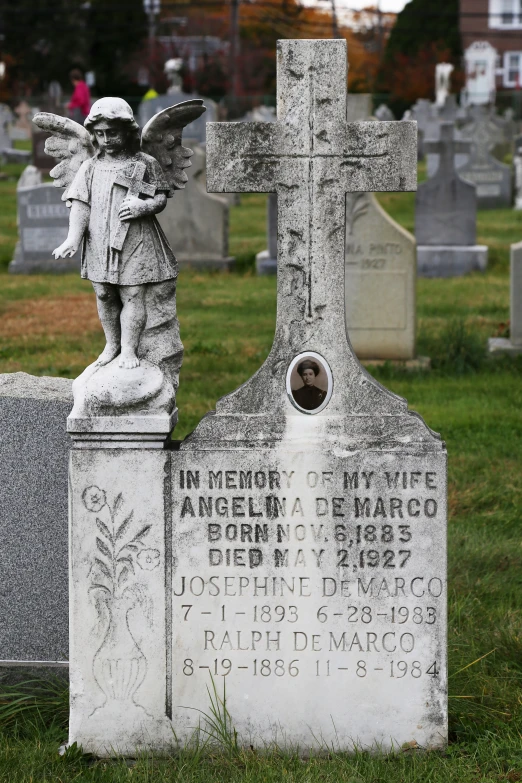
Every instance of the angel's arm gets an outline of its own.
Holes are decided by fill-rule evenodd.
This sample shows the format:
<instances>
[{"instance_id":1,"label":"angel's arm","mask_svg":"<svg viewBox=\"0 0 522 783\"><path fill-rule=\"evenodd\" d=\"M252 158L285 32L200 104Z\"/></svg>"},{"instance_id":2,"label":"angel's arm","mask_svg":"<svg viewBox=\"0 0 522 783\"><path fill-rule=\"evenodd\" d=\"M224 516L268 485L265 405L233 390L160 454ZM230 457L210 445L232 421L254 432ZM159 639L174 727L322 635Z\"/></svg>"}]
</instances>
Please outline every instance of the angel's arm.
<instances>
[{"instance_id":1,"label":"angel's arm","mask_svg":"<svg viewBox=\"0 0 522 783\"><path fill-rule=\"evenodd\" d=\"M160 213L164 210L167 203L167 196L161 192L152 197L143 199L132 196L125 198L122 203L119 210L118 217L122 220L128 220Z\"/></svg>"},{"instance_id":2,"label":"angel's arm","mask_svg":"<svg viewBox=\"0 0 522 783\"><path fill-rule=\"evenodd\" d=\"M83 202L73 198L69 220L69 231L66 240L57 248L53 252L55 258L61 258L72 257L76 252L88 226L90 214L90 206Z\"/></svg>"}]
</instances>

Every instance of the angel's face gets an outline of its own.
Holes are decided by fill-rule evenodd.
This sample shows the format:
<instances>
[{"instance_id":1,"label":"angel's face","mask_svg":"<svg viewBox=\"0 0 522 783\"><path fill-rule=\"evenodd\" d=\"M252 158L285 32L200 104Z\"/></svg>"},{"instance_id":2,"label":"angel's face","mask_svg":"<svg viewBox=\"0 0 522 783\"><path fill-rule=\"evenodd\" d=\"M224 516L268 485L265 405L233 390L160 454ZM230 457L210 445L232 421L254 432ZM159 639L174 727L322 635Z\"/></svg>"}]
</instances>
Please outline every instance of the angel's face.
<instances>
[{"instance_id":1,"label":"angel's face","mask_svg":"<svg viewBox=\"0 0 522 783\"><path fill-rule=\"evenodd\" d=\"M127 137L126 130L122 127L121 123L116 123L109 121L101 120L94 126L93 131L100 149L110 155L123 151L126 145Z\"/></svg>"}]
</instances>

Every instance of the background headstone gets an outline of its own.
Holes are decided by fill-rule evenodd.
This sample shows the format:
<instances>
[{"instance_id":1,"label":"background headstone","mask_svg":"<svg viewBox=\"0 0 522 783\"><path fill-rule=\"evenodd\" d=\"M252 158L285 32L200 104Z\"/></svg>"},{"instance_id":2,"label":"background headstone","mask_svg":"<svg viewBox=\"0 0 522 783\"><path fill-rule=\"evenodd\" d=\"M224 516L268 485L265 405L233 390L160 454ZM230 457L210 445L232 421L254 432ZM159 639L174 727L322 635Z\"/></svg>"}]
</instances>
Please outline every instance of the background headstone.
<instances>
[{"instance_id":1,"label":"background headstone","mask_svg":"<svg viewBox=\"0 0 522 783\"><path fill-rule=\"evenodd\" d=\"M3 150L11 147L10 129L14 118L12 113L10 107L5 104L0 103L0 157L3 152Z\"/></svg>"},{"instance_id":2,"label":"background headstone","mask_svg":"<svg viewBox=\"0 0 522 783\"><path fill-rule=\"evenodd\" d=\"M461 128L460 132L462 139L469 139L473 145L468 161L458 169L460 176L476 185L478 209L487 209L512 206L512 176L511 167L502 163L492 155L492 148L497 148L505 142L505 135L504 128L490 116L489 112L481 108L474 108L472 121ZM509 149L512 143L508 143Z\"/></svg>"},{"instance_id":3,"label":"background headstone","mask_svg":"<svg viewBox=\"0 0 522 783\"><path fill-rule=\"evenodd\" d=\"M206 268L227 269L234 265L234 259L228 255L229 219L229 200L219 195L207 193L205 175L206 154L203 146L191 144L194 154L191 160L192 164L186 171L188 178L185 189L168 201L165 210L157 216L162 227L181 267L188 266Z\"/></svg>"},{"instance_id":4,"label":"background headstone","mask_svg":"<svg viewBox=\"0 0 522 783\"><path fill-rule=\"evenodd\" d=\"M9 273L61 273L80 270L80 250L73 258L55 260L51 252L64 241L68 234L69 209L61 198L63 191L50 184L43 184L32 187L17 187L19 237L13 261L9 265Z\"/></svg>"},{"instance_id":5,"label":"background headstone","mask_svg":"<svg viewBox=\"0 0 522 783\"><path fill-rule=\"evenodd\" d=\"M455 170L455 142L453 136L454 123L442 123L440 142L430 144L439 150L440 160L435 176L418 186L416 197L415 228L415 236L417 243L418 276L426 277L441 277L458 276L474 270L485 270L487 263L487 246L476 245L476 199L475 186L463 180Z\"/></svg>"},{"instance_id":6,"label":"background headstone","mask_svg":"<svg viewBox=\"0 0 522 783\"><path fill-rule=\"evenodd\" d=\"M408 360L415 358L416 290L416 257L414 237L391 218L379 204L373 194L365 193L347 194L347 218L345 268L346 325L351 344L359 359L375 359Z\"/></svg>"},{"instance_id":7,"label":"background headstone","mask_svg":"<svg viewBox=\"0 0 522 783\"><path fill-rule=\"evenodd\" d=\"M394 121L395 119L393 113L389 107L385 104L381 104L374 112L375 117L380 121Z\"/></svg>"},{"instance_id":8,"label":"background headstone","mask_svg":"<svg viewBox=\"0 0 522 783\"><path fill-rule=\"evenodd\" d=\"M273 193L269 193L267 199L267 227L268 249L260 252L256 255L256 270L258 275L273 275L277 274L277 194Z\"/></svg>"},{"instance_id":9,"label":"background headstone","mask_svg":"<svg viewBox=\"0 0 522 783\"><path fill-rule=\"evenodd\" d=\"M368 119L372 114L372 97L371 93L348 93L347 102L347 122L353 122Z\"/></svg>"},{"instance_id":10,"label":"background headstone","mask_svg":"<svg viewBox=\"0 0 522 783\"><path fill-rule=\"evenodd\" d=\"M68 535L67 512L67 479L69 439L66 433L66 420L72 406L72 381L58 378L35 377L22 373L0 375L0 517L2 540L0 551L0 667L25 663L68 664Z\"/></svg>"},{"instance_id":11,"label":"background headstone","mask_svg":"<svg viewBox=\"0 0 522 783\"><path fill-rule=\"evenodd\" d=\"M160 96L148 100L142 101L138 109L138 115L137 120L142 129L150 119L156 114L165 109L178 103L203 97L196 94L188 94L180 90L169 94ZM185 127L183 134L183 141L186 146L192 147L191 140L203 144L206 140L206 123L218 121L217 108L217 104L212 100L208 98L203 98L206 112L197 119Z\"/></svg>"},{"instance_id":12,"label":"background headstone","mask_svg":"<svg viewBox=\"0 0 522 783\"><path fill-rule=\"evenodd\" d=\"M502 354L515 355L522 354L522 242L511 245L510 254L510 272L511 276L510 285L510 338L490 338L488 342L488 346L490 354Z\"/></svg>"}]
</instances>

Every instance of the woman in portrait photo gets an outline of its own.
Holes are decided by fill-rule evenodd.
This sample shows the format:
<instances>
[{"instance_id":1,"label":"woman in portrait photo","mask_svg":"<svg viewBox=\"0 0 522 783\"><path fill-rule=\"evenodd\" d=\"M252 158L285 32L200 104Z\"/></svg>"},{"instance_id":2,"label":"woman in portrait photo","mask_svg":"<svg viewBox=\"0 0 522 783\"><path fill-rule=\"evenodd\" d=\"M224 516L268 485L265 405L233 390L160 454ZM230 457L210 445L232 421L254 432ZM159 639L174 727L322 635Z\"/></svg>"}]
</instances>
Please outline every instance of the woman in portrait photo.
<instances>
[{"instance_id":1,"label":"woman in portrait photo","mask_svg":"<svg viewBox=\"0 0 522 783\"><path fill-rule=\"evenodd\" d=\"M302 409L311 411L319 407L325 400L327 392L315 385L316 379L320 372L319 365L314 360L304 359L297 367L297 371L304 385L297 389L292 389L292 393L295 401Z\"/></svg>"}]
</instances>

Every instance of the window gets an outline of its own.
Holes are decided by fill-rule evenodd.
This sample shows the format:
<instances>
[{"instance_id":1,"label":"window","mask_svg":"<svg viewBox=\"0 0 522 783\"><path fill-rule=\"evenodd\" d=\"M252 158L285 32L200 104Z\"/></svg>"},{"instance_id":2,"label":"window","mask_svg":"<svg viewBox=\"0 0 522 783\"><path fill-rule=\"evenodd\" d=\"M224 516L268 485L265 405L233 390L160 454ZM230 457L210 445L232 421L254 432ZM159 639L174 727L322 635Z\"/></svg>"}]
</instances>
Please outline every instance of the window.
<instances>
[{"instance_id":1,"label":"window","mask_svg":"<svg viewBox=\"0 0 522 783\"><path fill-rule=\"evenodd\" d=\"M504 64L503 83L505 87L518 87L522 86L522 52L506 52L504 56Z\"/></svg>"},{"instance_id":2,"label":"window","mask_svg":"<svg viewBox=\"0 0 522 783\"><path fill-rule=\"evenodd\" d=\"M514 28L522 27L522 0L490 0L490 27L497 28Z\"/></svg>"}]
</instances>

